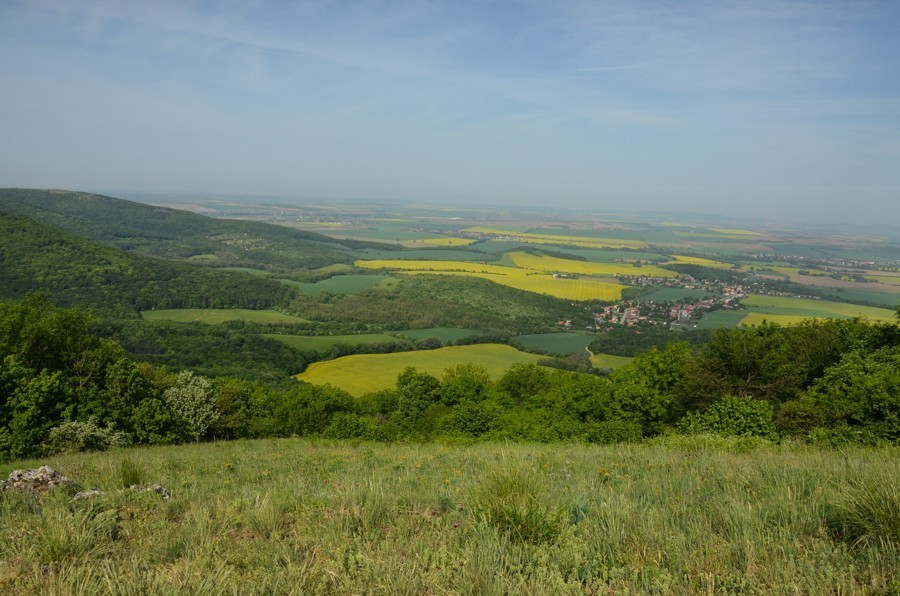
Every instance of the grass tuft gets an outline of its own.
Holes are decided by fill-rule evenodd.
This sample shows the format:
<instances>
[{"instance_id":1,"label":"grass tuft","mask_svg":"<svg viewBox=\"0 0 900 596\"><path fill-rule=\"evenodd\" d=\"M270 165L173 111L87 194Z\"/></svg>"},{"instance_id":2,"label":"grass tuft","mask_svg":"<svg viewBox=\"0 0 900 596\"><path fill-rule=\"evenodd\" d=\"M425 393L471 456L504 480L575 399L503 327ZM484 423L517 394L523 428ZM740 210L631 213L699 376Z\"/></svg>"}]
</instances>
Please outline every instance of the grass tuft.
<instances>
[{"instance_id":1,"label":"grass tuft","mask_svg":"<svg viewBox=\"0 0 900 596\"><path fill-rule=\"evenodd\" d=\"M886 478L878 479L869 478L852 480L841 500L834 504L828 511L828 524L835 536L855 547L863 545L881 544L890 546L895 549L900 547L900 486L896 479Z\"/></svg>"},{"instance_id":2,"label":"grass tuft","mask_svg":"<svg viewBox=\"0 0 900 596\"><path fill-rule=\"evenodd\" d=\"M475 488L470 496L474 511L481 521L507 535L513 540L531 543L541 543L553 541L561 530L563 514L560 510L549 506L544 481L535 471L521 467L509 467L490 471L479 486Z\"/></svg>"}]
</instances>

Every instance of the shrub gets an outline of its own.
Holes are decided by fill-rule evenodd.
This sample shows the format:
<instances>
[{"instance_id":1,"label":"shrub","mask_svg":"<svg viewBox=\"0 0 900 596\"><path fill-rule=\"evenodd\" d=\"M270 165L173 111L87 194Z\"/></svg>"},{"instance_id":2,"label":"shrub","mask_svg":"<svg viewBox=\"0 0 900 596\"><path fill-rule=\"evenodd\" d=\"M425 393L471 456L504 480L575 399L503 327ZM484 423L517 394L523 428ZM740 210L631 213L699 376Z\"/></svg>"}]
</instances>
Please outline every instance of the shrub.
<instances>
[{"instance_id":1,"label":"shrub","mask_svg":"<svg viewBox=\"0 0 900 596\"><path fill-rule=\"evenodd\" d=\"M775 431L774 420L774 413L771 405L767 401L741 397L726 396L701 413L692 413L682 419L678 425L679 430L687 434L706 433L712 433L727 436L748 436L767 437L773 435Z\"/></svg>"},{"instance_id":2,"label":"shrub","mask_svg":"<svg viewBox=\"0 0 900 596\"><path fill-rule=\"evenodd\" d=\"M112 426L102 427L98 426L95 420L85 421L67 421L51 429L43 446L43 450L47 455L83 451L102 451L112 447L126 445L130 442L127 433L115 430Z\"/></svg>"},{"instance_id":3,"label":"shrub","mask_svg":"<svg viewBox=\"0 0 900 596\"><path fill-rule=\"evenodd\" d=\"M586 431L585 438L589 443L604 444L609 444L640 441L642 437L642 430L641 425L635 422L623 420L611 420L594 422L586 424Z\"/></svg>"}]
</instances>

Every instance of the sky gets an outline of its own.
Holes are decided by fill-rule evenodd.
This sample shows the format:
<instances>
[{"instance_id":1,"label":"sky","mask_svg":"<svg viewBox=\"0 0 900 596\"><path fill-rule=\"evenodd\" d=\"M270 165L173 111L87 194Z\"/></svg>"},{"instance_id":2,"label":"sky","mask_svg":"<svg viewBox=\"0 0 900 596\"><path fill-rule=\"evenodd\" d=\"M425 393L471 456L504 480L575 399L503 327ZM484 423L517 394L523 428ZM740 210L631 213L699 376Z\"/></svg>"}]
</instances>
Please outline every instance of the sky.
<instances>
[{"instance_id":1,"label":"sky","mask_svg":"<svg viewBox=\"0 0 900 596\"><path fill-rule=\"evenodd\" d=\"M345 199L368 198L441 203L701 212L817 223L900 223L900 3L896 0L528 0L260 1L0 0L0 186Z\"/></svg>"}]
</instances>

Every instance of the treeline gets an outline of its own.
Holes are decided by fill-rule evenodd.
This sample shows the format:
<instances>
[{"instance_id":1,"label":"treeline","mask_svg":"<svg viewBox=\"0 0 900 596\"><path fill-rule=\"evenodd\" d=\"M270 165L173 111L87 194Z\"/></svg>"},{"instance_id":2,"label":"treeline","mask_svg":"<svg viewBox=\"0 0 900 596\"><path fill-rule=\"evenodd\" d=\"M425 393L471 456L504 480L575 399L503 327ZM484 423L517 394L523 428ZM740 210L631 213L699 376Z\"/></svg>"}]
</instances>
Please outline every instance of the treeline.
<instances>
[{"instance_id":1,"label":"treeline","mask_svg":"<svg viewBox=\"0 0 900 596\"><path fill-rule=\"evenodd\" d=\"M644 324L637 327L628 327L620 325L607 325L589 345L590 352L632 357L653 348L661 349L674 340L682 341L695 348L699 347L708 342L711 336L711 331L707 329L696 329L670 330L667 326Z\"/></svg>"},{"instance_id":2,"label":"treeline","mask_svg":"<svg viewBox=\"0 0 900 596\"><path fill-rule=\"evenodd\" d=\"M900 438L900 325L870 324L859 321L811 321L788 329L774 325L716 331L709 342L695 351L680 341L638 356L633 363L603 377L518 364L494 382L481 366L464 365L448 368L440 378L408 368L398 378L395 388L355 398L338 389L298 383L283 390L261 382L224 377L211 380L192 371L175 372L129 359L120 345L90 332L91 319L80 311L55 308L42 296L32 294L0 309L0 460L68 450L101 449L120 444L154 444L216 439L303 435L390 441L450 440L454 441L495 440L623 442L672 433L712 433L770 438L798 437L826 444L897 442Z\"/></svg>"}]
</instances>

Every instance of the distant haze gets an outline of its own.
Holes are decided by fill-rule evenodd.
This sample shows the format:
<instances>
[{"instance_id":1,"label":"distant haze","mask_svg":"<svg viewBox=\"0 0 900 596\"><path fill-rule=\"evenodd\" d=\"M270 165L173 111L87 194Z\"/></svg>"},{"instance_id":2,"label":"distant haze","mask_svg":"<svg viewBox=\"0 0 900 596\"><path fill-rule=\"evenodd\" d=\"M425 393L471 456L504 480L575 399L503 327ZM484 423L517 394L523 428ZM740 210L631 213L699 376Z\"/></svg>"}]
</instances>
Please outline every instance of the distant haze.
<instances>
[{"instance_id":1,"label":"distant haze","mask_svg":"<svg viewBox=\"0 0 900 596\"><path fill-rule=\"evenodd\" d=\"M319 197L361 197L445 203L699 212L815 223L897 223L900 217L900 1L718 0L673 2L660 0L269 2L181 2L4 0L0 5L0 186Z\"/></svg>"}]
</instances>

